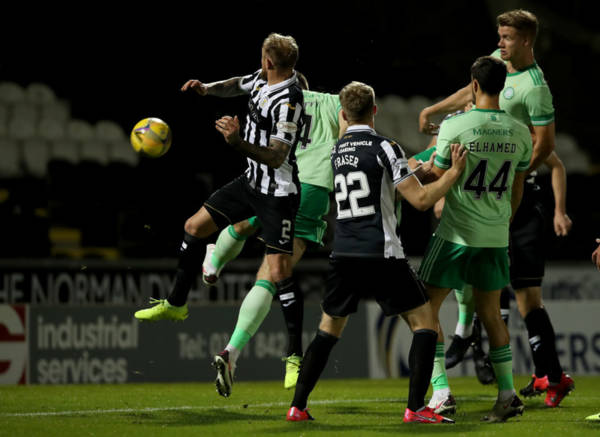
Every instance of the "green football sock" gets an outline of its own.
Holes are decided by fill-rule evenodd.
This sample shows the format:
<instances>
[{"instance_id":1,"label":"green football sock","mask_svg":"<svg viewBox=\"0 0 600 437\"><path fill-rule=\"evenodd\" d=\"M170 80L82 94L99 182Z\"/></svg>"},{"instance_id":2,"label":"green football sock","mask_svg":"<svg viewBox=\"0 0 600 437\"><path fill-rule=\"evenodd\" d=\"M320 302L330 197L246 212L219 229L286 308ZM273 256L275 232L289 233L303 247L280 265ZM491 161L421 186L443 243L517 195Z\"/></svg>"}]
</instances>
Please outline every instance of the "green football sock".
<instances>
[{"instance_id":1,"label":"green football sock","mask_svg":"<svg viewBox=\"0 0 600 437\"><path fill-rule=\"evenodd\" d=\"M276 292L276 288L274 284L265 280L258 280L245 297L240 307L237 323L229 344L240 350L242 349L256 332L271 308L272 299Z\"/></svg>"},{"instance_id":2,"label":"green football sock","mask_svg":"<svg viewBox=\"0 0 600 437\"><path fill-rule=\"evenodd\" d=\"M221 231L216 242L214 251L211 258L211 262L216 269L219 269L228 262L236 258L243 248L246 240L246 237L237 234L232 225L230 225Z\"/></svg>"},{"instance_id":3,"label":"green football sock","mask_svg":"<svg viewBox=\"0 0 600 437\"><path fill-rule=\"evenodd\" d=\"M512 362L512 353L510 344L496 348L490 348L489 355L496 377L499 391L508 390L514 390Z\"/></svg>"},{"instance_id":4,"label":"green football sock","mask_svg":"<svg viewBox=\"0 0 600 437\"><path fill-rule=\"evenodd\" d=\"M455 290L455 294L458 304L458 320L455 332L455 334L460 336L462 338L466 338L471 335L473 318L475 310L475 303L473 297L472 287L466 284L463 290Z\"/></svg>"},{"instance_id":5,"label":"green football sock","mask_svg":"<svg viewBox=\"0 0 600 437\"><path fill-rule=\"evenodd\" d=\"M436 345L436 350L435 354L433 370L431 380L432 386L434 391L449 388L449 386L445 366L445 361L444 352L445 346L443 342L441 343L437 342Z\"/></svg>"}]
</instances>

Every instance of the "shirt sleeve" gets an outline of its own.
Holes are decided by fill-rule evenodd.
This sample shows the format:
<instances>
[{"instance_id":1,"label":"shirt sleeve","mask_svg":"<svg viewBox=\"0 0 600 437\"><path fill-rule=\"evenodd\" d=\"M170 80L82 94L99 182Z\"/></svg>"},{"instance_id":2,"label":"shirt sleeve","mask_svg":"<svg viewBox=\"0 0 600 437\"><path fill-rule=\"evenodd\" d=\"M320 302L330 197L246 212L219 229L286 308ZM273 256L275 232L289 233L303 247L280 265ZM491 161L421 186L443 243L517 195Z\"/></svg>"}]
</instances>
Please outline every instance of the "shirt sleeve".
<instances>
[{"instance_id":1,"label":"shirt sleeve","mask_svg":"<svg viewBox=\"0 0 600 437\"><path fill-rule=\"evenodd\" d=\"M425 162L429 160L431 156L436 150L436 146L432 147L424 150L419 153L414 155L413 158L417 161Z\"/></svg>"},{"instance_id":2,"label":"shirt sleeve","mask_svg":"<svg viewBox=\"0 0 600 437\"><path fill-rule=\"evenodd\" d=\"M272 121L273 123L270 138L279 140L292 146L296 141L302 122L303 107L301 101L294 101L287 99L283 99L271 109L272 113Z\"/></svg>"},{"instance_id":3,"label":"shirt sleeve","mask_svg":"<svg viewBox=\"0 0 600 437\"><path fill-rule=\"evenodd\" d=\"M249 94L253 88L257 78L258 78L261 70L257 70L257 71L249 75L243 76L240 78L239 85L240 89L246 93L247 94Z\"/></svg>"},{"instance_id":4,"label":"shirt sleeve","mask_svg":"<svg viewBox=\"0 0 600 437\"><path fill-rule=\"evenodd\" d=\"M383 140L380 145L380 149L378 152L378 162L385 168L386 168L393 181L394 185L397 185L413 174L408 165L407 159L405 154L401 147L396 143L392 141L387 141Z\"/></svg>"},{"instance_id":5,"label":"shirt sleeve","mask_svg":"<svg viewBox=\"0 0 600 437\"><path fill-rule=\"evenodd\" d=\"M451 154L450 145L452 142L453 138L451 130L449 127L449 123L446 122L441 125L436 146L436 156L434 159L434 165L440 168L445 170L451 167L452 163L451 158Z\"/></svg>"},{"instance_id":6,"label":"shirt sleeve","mask_svg":"<svg viewBox=\"0 0 600 437\"><path fill-rule=\"evenodd\" d=\"M551 92L550 91L547 85L534 87L530 90L525 97L525 104L533 126L545 126L554 122L554 110Z\"/></svg>"}]
</instances>

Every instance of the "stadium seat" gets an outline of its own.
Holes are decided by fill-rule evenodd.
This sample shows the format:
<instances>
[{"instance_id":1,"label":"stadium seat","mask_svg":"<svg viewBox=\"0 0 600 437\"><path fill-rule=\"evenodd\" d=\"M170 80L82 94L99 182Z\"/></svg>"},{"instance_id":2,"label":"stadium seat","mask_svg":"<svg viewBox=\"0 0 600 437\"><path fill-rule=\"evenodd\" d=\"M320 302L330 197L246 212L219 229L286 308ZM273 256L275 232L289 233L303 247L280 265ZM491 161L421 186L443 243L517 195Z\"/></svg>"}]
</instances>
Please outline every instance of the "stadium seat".
<instances>
[{"instance_id":1,"label":"stadium seat","mask_svg":"<svg viewBox=\"0 0 600 437\"><path fill-rule=\"evenodd\" d=\"M31 139L23 142L23 159L24 167L28 174L36 178L45 178L47 174L48 161L50 155L48 143L41 139Z\"/></svg>"},{"instance_id":2,"label":"stadium seat","mask_svg":"<svg viewBox=\"0 0 600 437\"><path fill-rule=\"evenodd\" d=\"M79 147L77 142L65 139L51 141L50 152L50 161L60 161L67 162L73 165L77 164L80 159Z\"/></svg>"},{"instance_id":3,"label":"stadium seat","mask_svg":"<svg viewBox=\"0 0 600 437\"><path fill-rule=\"evenodd\" d=\"M61 100L56 100L52 101L41 103L40 112L40 119L45 120L54 120L58 122L66 123L70 118L70 108L69 104L65 101Z\"/></svg>"},{"instance_id":4,"label":"stadium seat","mask_svg":"<svg viewBox=\"0 0 600 437\"><path fill-rule=\"evenodd\" d=\"M20 147L17 141L4 138L0 138L0 155L3 157L0 160L0 178L17 178L22 176L21 159Z\"/></svg>"},{"instance_id":5,"label":"stadium seat","mask_svg":"<svg viewBox=\"0 0 600 437\"><path fill-rule=\"evenodd\" d=\"M41 83L37 82L33 82L27 86L25 92L25 96L28 101L39 105L56 101L56 96L54 92L48 85Z\"/></svg>"},{"instance_id":6,"label":"stadium seat","mask_svg":"<svg viewBox=\"0 0 600 437\"><path fill-rule=\"evenodd\" d=\"M120 141L128 139L120 125L113 121L106 120L102 120L97 122L96 127L96 139L103 141Z\"/></svg>"},{"instance_id":7,"label":"stadium seat","mask_svg":"<svg viewBox=\"0 0 600 437\"><path fill-rule=\"evenodd\" d=\"M18 102L13 105L11 119L15 119L16 118L35 122L33 123L37 123L39 116L39 112L38 108L34 103L24 100L25 101Z\"/></svg>"},{"instance_id":8,"label":"stadium seat","mask_svg":"<svg viewBox=\"0 0 600 437\"><path fill-rule=\"evenodd\" d=\"M80 157L81 161L95 162L101 165L106 165L109 160L108 150L108 146L106 142L94 139L83 142L80 147Z\"/></svg>"},{"instance_id":9,"label":"stadium seat","mask_svg":"<svg viewBox=\"0 0 600 437\"><path fill-rule=\"evenodd\" d=\"M568 173L573 173L588 174L590 170L591 161L588 155L584 150L580 148L575 138L567 133L560 132L555 135L555 148L556 152L562 161Z\"/></svg>"},{"instance_id":10,"label":"stadium seat","mask_svg":"<svg viewBox=\"0 0 600 437\"><path fill-rule=\"evenodd\" d=\"M25 92L21 86L15 82L0 82L0 101L11 105L24 100L25 96Z\"/></svg>"},{"instance_id":11,"label":"stadium seat","mask_svg":"<svg viewBox=\"0 0 600 437\"><path fill-rule=\"evenodd\" d=\"M136 166L139 161L139 155L135 153L129 142L126 140L119 141L113 141L108 144L109 162L118 162L127 164L131 166Z\"/></svg>"},{"instance_id":12,"label":"stadium seat","mask_svg":"<svg viewBox=\"0 0 600 437\"><path fill-rule=\"evenodd\" d=\"M42 118L38 126L38 133L39 137L45 140L52 141L57 141L65 138L65 123L59 120L51 118Z\"/></svg>"},{"instance_id":13,"label":"stadium seat","mask_svg":"<svg viewBox=\"0 0 600 437\"><path fill-rule=\"evenodd\" d=\"M66 137L71 140L78 141L88 141L94 138L95 134L94 128L89 122L82 120L76 119L72 119L67 122L66 129Z\"/></svg>"},{"instance_id":14,"label":"stadium seat","mask_svg":"<svg viewBox=\"0 0 600 437\"><path fill-rule=\"evenodd\" d=\"M36 130L36 124L34 119L18 118L12 118L9 122L7 128L7 137L17 140L25 140L30 139L35 137L37 133Z\"/></svg>"},{"instance_id":15,"label":"stadium seat","mask_svg":"<svg viewBox=\"0 0 600 437\"><path fill-rule=\"evenodd\" d=\"M2 102L0 102L0 138L5 138L8 134L9 109L7 105Z\"/></svg>"}]
</instances>

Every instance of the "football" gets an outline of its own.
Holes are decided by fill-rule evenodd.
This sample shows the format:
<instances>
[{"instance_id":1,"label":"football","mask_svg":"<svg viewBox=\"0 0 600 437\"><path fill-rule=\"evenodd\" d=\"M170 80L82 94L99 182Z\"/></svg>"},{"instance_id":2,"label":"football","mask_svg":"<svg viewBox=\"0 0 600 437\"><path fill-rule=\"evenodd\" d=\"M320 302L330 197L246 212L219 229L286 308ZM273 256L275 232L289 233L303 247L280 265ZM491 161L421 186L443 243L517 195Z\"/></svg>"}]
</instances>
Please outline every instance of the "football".
<instances>
[{"instance_id":1,"label":"football","mask_svg":"<svg viewBox=\"0 0 600 437\"><path fill-rule=\"evenodd\" d=\"M158 118L150 117L139 121L134 127L130 136L130 141L132 146L136 152L147 157L156 158L164 155L169 150L172 139L171 129L165 122Z\"/></svg>"}]
</instances>

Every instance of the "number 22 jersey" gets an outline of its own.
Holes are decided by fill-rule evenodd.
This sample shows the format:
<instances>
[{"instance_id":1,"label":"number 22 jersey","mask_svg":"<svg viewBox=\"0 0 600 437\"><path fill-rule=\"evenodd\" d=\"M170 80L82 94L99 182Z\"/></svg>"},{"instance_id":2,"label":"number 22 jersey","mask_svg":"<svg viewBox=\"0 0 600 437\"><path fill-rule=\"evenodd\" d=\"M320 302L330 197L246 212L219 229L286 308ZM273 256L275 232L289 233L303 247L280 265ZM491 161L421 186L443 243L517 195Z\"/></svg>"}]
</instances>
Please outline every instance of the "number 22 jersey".
<instances>
[{"instance_id":1,"label":"number 22 jersey","mask_svg":"<svg viewBox=\"0 0 600 437\"><path fill-rule=\"evenodd\" d=\"M333 169L335 198L337 206L337 214L332 257L360 257L401 258L405 257L400 239L396 232L397 223L395 213L395 186L412 175L408 166L405 153L397 143L377 134L375 130L366 125L353 125L348 128L345 135L336 143L331 154L331 164Z\"/></svg>"}]
</instances>

